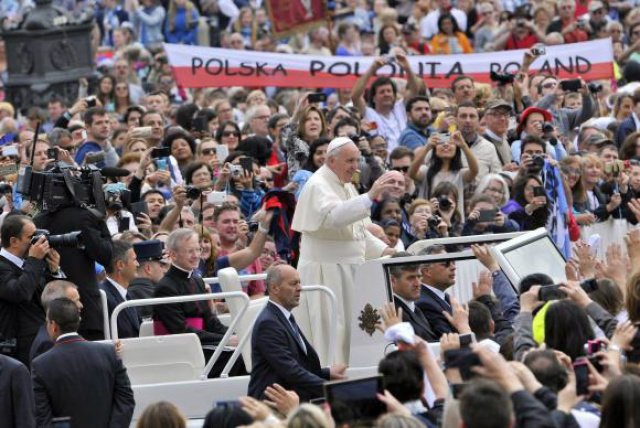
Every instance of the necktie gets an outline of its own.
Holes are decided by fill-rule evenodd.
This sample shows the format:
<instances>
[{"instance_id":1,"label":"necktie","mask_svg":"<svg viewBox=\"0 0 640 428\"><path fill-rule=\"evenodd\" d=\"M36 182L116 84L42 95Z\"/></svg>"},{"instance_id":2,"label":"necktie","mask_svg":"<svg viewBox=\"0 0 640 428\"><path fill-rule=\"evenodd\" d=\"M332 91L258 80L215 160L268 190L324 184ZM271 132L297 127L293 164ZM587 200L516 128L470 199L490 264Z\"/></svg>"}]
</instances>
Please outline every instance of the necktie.
<instances>
[{"instance_id":1,"label":"necktie","mask_svg":"<svg viewBox=\"0 0 640 428\"><path fill-rule=\"evenodd\" d=\"M293 315L292 313L289 318L289 321L292 327L296 337L298 339L299 343L305 354L307 354L307 350L299 328L297 324Z\"/></svg>"},{"instance_id":2,"label":"necktie","mask_svg":"<svg viewBox=\"0 0 640 428\"><path fill-rule=\"evenodd\" d=\"M445 299L444 299L446 303L448 306L449 310L453 309L452 308L450 298L451 297L447 294L445 294Z\"/></svg>"}]
</instances>

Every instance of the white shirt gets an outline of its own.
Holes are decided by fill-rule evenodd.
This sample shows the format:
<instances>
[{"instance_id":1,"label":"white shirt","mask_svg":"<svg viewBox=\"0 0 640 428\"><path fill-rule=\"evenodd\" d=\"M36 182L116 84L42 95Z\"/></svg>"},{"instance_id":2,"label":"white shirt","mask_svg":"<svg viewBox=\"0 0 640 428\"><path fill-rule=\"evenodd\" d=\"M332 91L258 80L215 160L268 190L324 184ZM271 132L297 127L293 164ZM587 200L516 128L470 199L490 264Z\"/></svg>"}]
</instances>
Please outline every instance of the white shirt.
<instances>
[{"instance_id":1,"label":"white shirt","mask_svg":"<svg viewBox=\"0 0 640 428\"><path fill-rule=\"evenodd\" d=\"M415 302L413 301L409 301L405 299L394 293L394 297L398 299L402 302L413 312L415 312Z\"/></svg>"},{"instance_id":2,"label":"white shirt","mask_svg":"<svg viewBox=\"0 0 640 428\"><path fill-rule=\"evenodd\" d=\"M125 301L127 300L127 290L118 283L109 277L105 278L113 285Z\"/></svg>"},{"instance_id":3,"label":"white shirt","mask_svg":"<svg viewBox=\"0 0 640 428\"><path fill-rule=\"evenodd\" d=\"M57 341L66 337L74 336L78 336L80 335L76 332L68 332L70 333L65 333L60 335L56 340Z\"/></svg>"},{"instance_id":4,"label":"white shirt","mask_svg":"<svg viewBox=\"0 0 640 428\"><path fill-rule=\"evenodd\" d=\"M423 38L430 39L434 36L439 33L438 26L438 20L440 16L440 10L436 9L423 18L421 22L421 34ZM465 32L467 28L467 17L465 13L459 9L453 7L450 11L451 15L455 18L461 32Z\"/></svg>"},{"instance_id":5,"label":"white shirt","mask_svg":"<svg viewBox=\"0 0 640 428\"><path fill-rule=\"evenodd\" d=\"M407 127L407 121L405 105L403 101L397 101L388 116L381 115L374 109L367 106L364 118L366 122L370 123L375 122L377 126L377 135L381 135L387 140L389 154L396 146L397 148L400 134ZM375 134L375 131L371 132Z\"/></svg>"},{"instance_id":6,"label":"white shirt","mask_svg":"<svg viewBox=\"0 0 640 428\"><path fill-rule=\"evenodd\" d=\"M14 255L4 248L0 249L0 256L1 256L5 258L14 264L21 269L22 269L24 264L24 260Z\"/></svg>"},{"instance_id":7,"label":"white shirt","mask_svg":"<svg viewBox=\"0 0 640 428\"><path fill-rule=\"evenodd\" d=\"M113 216L108 216L106 219L106 223L110 233L112 237L113 236L119 233L119 221L117 217ZM135 224L135 220L132 214L128 211L122 210L120 215L124 218L129 218L129 231L138 232L138 228Z\"/></svg>"}]
</instances>

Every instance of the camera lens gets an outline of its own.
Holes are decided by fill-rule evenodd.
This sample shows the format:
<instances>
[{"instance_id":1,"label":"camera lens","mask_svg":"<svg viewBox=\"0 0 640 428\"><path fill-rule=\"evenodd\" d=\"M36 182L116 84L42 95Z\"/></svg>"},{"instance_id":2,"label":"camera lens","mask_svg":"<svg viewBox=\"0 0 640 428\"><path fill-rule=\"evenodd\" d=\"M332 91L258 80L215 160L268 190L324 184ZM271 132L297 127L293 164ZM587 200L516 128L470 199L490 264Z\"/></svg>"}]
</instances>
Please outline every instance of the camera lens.
<instances>
[{"instance_id":1,"label":"camera lens","mask_svg":"<svg viewBox=\"0 0 640 428\"><path fill-rule=\"evenodd\" d=\"M532 166L537 169L542 169L544 166L544 159L543 157L539 155L535 155L532 160Z\"/></svg>"},{"instance_id":2,"label":"camera lens","mask_svg":"<svg viewBox=\"0 0 640 428\"><path fill-rule=\"evenodd\" d=\"M81 235L82 231L75 231L66 234L56 235L51 235L48 237L49 245L55 248L83 248L83 243Z\"/></svg>"},{"instance_id":3,"label":"camera lens","mask_svg":"<svg viewBox=\"0 0 640 428\"><path fill-rule=\"evenodd\" d=\"M441 209L445 211L448 211L452 205L450 200L445 196L440 196L438 199L438 204Z\"/></svg>"}]
</instances>

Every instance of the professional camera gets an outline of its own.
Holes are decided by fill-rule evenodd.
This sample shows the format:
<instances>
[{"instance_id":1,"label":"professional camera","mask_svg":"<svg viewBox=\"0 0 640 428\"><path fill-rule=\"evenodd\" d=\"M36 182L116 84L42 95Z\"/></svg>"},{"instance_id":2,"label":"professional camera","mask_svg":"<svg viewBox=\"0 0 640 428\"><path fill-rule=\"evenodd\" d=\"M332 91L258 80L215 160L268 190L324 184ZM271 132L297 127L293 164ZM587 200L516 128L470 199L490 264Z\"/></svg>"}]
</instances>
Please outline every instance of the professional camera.
<instances>
[{"instance_id":1,"label":"professional camera","mask_svg":"<svg viewBox=\"0 0 640 428\"><path fill-rule=\"evenodd\" d=\"M434 229L432 230L437 230L438 225L442 222L442 218L436 215L433 215L427 220L429 228Z\"/></svg>"},{"instance_id":2,"label":"professional camera","mask_svg":"<svg viewBox=\"0 0 640 428\"><path fill-rule=\"evenodd\" d=\"M534 155L532 159L531 168L534 169L540 170L544 167L545 161L544 157L541 155Z\"/></svg>"},{"instance_id":3,"label":"professional camera","mask_svg":"<svg viewBox=\"0 0 640 428\"><path fill-rule=\"evenodd\" d=\"M437 199L438 203L438 207L443 211L447 211L451 208L452 204L450 200L444 195L442 195Z\"/></svg>"},{"instance_id":4,"label":"professional camera","mask_svg":"<svg viewBox=\"0 0 640 428\"><path fill-rule=\"evenodd\" d=\"M31 240L31 245L35 244L39 240L41 236L46 236L50 246L56 248L83 248L82 233L81 231L76 231L65 234L57 235L50 235L49 231L45 229L36 229L36 230Z\"/></svg>"},{"instance_id":5,"label":"professional camera","mask_svg":"<svg viewBox=\"0 0 640 428\"><path fill-rule=\"evenodd\" d=\"M544 123L543 128L543 132L545 136L551 145L555 147L558 143L557 139L553 134L555 130L554 126L550 123Z\"/></svg>"},{"instance_id":6,"label":"professional camera","mask_svg":"<svg viewBox=\"0 0 640 428\"><path fill-rule=\"evenodd\" d=\"M194 186L188 186L186 190L187 197L192 200L195 200L201 197L202 191L198 188Z\"/></svg>"},{"instance_id":7,"label":"professional camera","mask_svg":"<svg viewBox=\"0 0 640 428\"><path fill-rule=\"evenodd\" d=\"M75 206L95 209L104 216L105 208L104 195L102 190L103 180L101 171L92 165L79 168L62 168L57 165L50 171L34 171L30 165L19 170L17 186L17 192L45 211L55 211L64 207Z\"/></svg>"},{"instance_id":8,"label":"professional camera","mask_svg":"<svg viewBox=\"0 0 640 428\"><path fill-rule=\"evenodd\" d=\"M104 197L106 208L111 211L118 211L122 210L125 206L129 206L131 194L124 183L109 183L104 188Z\"/></svg>"},{"instance_id":9,"label":"professional camera","mask_svg":"<svg viewBox=\"0 0 640 428\"><path fill-rule=\"evenodd\" d=\"M512 84L513 83L515 79L515 75L510 73L499 73L491 70L490 74L490 78L491 80L496 82L500 85Z\"/></svg>"}]
</instances>

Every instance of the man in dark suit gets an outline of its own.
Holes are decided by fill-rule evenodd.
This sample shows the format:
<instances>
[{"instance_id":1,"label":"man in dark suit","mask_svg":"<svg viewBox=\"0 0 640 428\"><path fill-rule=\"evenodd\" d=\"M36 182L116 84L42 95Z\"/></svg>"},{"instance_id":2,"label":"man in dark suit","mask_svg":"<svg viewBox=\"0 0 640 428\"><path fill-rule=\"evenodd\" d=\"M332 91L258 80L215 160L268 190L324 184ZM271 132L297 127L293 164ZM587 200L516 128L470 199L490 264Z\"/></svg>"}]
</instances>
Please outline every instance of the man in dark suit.
<instances>
[{"instance_id":1,"label":"man in dark suit","mask_svg":"<svg viewBox=\"0 0 640 428\"><path fill-rule=\"evenodd\" d=\"M55 344L52 349L35 359L32 364L32 377L36 409L37 426L51 426L52 418L61 417L71 417L71 428L129 428L135 405L133 393L127 373L112 345L89 342L76 333L80 322L80 315L77 305L69 299L61 298L51 301L47 313L47 329Z\"/></svg>"},{"instance_id":2,"label":"man in dark suit","mask_svg":"<svg viewBox=\"0 0 640 428\"><path fill-rule=\"evenodd\" d=\"M423 314L416 306L415 302L420 296L420 274L418 265L396 265L391 267L389 271L390 275L395 307L398 312L402 309L402 321L410 323L414 330L416 335L429 342L435 342L439 340L439 335L437 335L427 319ZM395 258L408 257L413 255L407 252L398 252L391 257Z\"/></svg>"},{"instance_id":3,"label":"man in dark suit","mask_svg":"<svg viewBox=\"0 0 640 428\"><path fill-rule=\"evenodd\" d=\"M107 303L109 318L110 320L115 307L127 300L127 291L130 281L135 278L138 265L135 252L131 244L124 241L113 241L112 260L106 268L107 274L107 278L100 284L100 288L105 291L107 298ZM139 332L140 322L135 308L127 308L120 313L117 319L118 333L119 338L139 337Z\"/></svg>"},{"instance_id":4,"label":"man in dark suit","mask_svg":"<svg viewBox=\"0 0 640 428\"><path fill-rule=\"evenodd\" d=\"M14 359L0 354L0 397L0 427L7 428L35 428L36 425L34 409L35 409L32 385L29 372L25 365Z\"/></svg>"},{"instance_id":5,"label":"man in dark suit","mask_svg":"<svg viewBox=\"0 0 640 428\"><path fill-rule=\"evenodd\" d=\"M266 283L269 296L269 301L255 322L252 334L252 361L253 365L248 393L251 396L261 400L265 398L265 390L274 384L278 384L286 389L295 391L303 402L323 395L323 384L330 379L344 379L345 365L335 365L330 368L321 368L317 353L301 332L291 312L299 304L301 291L299 273L289 265L277 265L271 267L267 273Z\"/></svg>"},{"instance_id":6,"label":"man in dark suit","mask_svg":"<svg viewBox=\"0 0 640 428\"><path fill-rule=\"evenodd\" d=\"M164 246L163 242L156 240L134 243L133 248L136 254L136 258L139 264L136 277L129 282L129 287L127 290L127 296L128 300L144 299L153 298L158 282L162 279L169 265L163 262L163 255ZM140 318L152 318L153 314L153 307L137 307L136 309Z\"/></svg>"},{"instance_id":7,"label":"man in dark suit","mask_svg":"<svg viewBox=\"0 0 640 428\"><path fill-rule=\"evenodd\" d=\"M469 333L468 320L456 315L461 315L461 311L454 315L454 308L456 304L445 291L455 284L456 266L454 261L424 263L421 268L422 282L420 296L416 304L432 326L438 338L445 333ZM417 255L434 255L447 253L443 245L431 245L420 251Z\"/></svg>"},{"instance_id":8,"label":"man in dark suit","mask_svg":"<svg viewBox=\"0 0 640 428\"><path fill-rule=\"evenodd\" d=\"M46 237L42 235L32 246L31 242L37 228L29 217L22 215L9 215L5 219L0 230L2 245L0 252L0 299L11 313L2 316L2 321L5 325L0 329L0 339L17 339L17 346L15 357L25 365L29 365L29 352L40 326L45 322L45 313L40 303L40 295L43 290L48 279L52 277L52 273L59 273L60 256L54 249L50 247ZM8 337L13 328L15 336Z\"/></svg>"},{"instance_id":9,"label":"man in dark suit","mask_svg":"<svg viewBox=\"0 0 640 428\"><path fill-rule=\"evenodd\" d=\"M82 231L83 248L60 248L61 266L67 277L70 281L77 285L84 307L79 333L88 340L100 340L104 339L102 307L95 268L95 262L107 267L111 259L112 245L111 236L104 220L99 218L87 209L73 206L62 208L54 212L43 211L33 219L37 227L49 230L53 234L62 234L74 231Z\"/></svg>"},{"instance_id":10,"label":"man in dark suit","mask_svg":"<svg viewBox=\"0 0 640 428\"><path fill-rule=\"evenodd\" d=\"M64 280L55 280L47 284L44 289L41 296L41 303L46 314L49 303L56 299L65 297L73 301L81 312L83 308L77 288L74 283ZM29 355L29 366L36 357L51 349L55 344L49 335L45 321L40 327L31 348Z\"/></svg>"}]
</instances>

